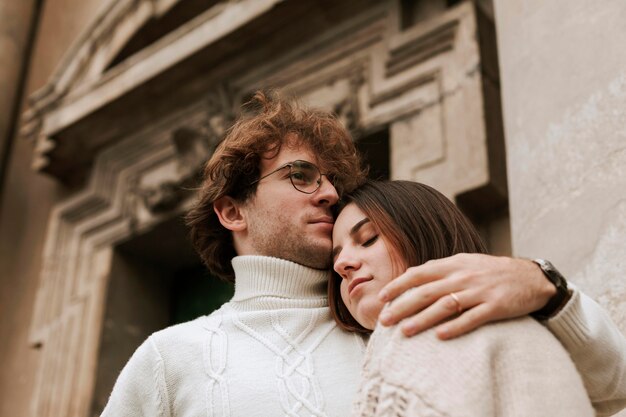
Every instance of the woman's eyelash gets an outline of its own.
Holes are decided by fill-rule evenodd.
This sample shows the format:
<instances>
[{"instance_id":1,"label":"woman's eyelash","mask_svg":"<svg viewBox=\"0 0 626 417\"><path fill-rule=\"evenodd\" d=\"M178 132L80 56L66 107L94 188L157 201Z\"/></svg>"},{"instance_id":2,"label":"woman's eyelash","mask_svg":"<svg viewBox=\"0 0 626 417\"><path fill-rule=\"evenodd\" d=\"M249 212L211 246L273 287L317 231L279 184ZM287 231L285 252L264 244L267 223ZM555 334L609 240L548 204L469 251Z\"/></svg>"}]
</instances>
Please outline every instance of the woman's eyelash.
<instances>
[{"instance_id":1,"label":"woman's eyelash","mask_svg":"<svg viewBox=\"0 0 626 417\"><path fill-rule=\"evenodd\" d=\"M377 240L379 236L377 235L376 235L371 238L365 241L362 245L365 247L372 245Z\"/></svg>"}]
</instances>

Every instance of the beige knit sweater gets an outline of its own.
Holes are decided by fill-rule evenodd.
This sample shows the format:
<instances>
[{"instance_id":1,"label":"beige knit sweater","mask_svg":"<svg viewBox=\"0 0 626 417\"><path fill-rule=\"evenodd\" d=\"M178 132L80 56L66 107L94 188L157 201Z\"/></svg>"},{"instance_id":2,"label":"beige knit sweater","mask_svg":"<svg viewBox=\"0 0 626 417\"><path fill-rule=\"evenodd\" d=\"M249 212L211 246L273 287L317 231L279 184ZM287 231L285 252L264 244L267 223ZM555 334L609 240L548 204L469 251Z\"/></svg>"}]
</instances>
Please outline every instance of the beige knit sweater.
<instances>
[{"instance_id":1,"label":"beige knit sweater","mask_svg":"<svg viewBox=\"0 0 626 417\"><path fill-rule=\"evenodd\" d=\"M566 351L549 331L529 317L487 325L461 338L443 342L437 339L433 329L411 338L404 337L397 326L389 328L379 326L371 337L366 354L362 380L351 415L362 417L467 417L572 417L595 416L580 376Z\"/></svg>"}]
</instances>

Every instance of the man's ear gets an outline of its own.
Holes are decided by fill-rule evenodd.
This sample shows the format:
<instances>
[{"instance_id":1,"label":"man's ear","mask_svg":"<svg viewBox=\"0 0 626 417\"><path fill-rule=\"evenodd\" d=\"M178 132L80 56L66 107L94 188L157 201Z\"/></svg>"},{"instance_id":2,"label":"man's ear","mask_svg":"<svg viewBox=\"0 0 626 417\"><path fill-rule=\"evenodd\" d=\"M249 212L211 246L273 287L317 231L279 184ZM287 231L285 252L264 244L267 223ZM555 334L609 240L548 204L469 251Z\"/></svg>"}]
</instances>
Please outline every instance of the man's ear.
<instances>
[{"instance_id":1,"label":"man's ear","mask_svg":"<svg viewBox=\"0 0 626 417\"><path fill-rule=\"evenodd\" d=\"M227 195L216 200L213 204L213 208L220 222L225 228L234 232L244 231L247 227L246 219L242 210L241 209L241 204Z\"/></svg>"}]
</instances>

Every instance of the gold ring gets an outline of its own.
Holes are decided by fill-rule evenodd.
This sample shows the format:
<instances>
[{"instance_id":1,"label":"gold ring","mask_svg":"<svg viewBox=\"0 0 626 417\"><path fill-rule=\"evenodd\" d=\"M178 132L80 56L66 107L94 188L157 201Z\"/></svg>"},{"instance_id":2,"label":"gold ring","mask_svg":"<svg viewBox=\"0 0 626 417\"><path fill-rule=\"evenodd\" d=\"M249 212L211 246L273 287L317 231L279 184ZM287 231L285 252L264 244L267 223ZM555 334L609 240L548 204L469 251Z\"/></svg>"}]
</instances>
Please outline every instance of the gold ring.
<instances>
[{"instance_id":1,"label":"gold ring","mask_svg":"<svg viewBox=\"0 0 626 417\"><path fill-rule=\"evenodd\" d=\"M457 313L462 313L463 309L461 305L460 301L457 295L453 292L451 293L449 293L449 294L455 302L457 307Z\"/></svg>"}]
</instances>

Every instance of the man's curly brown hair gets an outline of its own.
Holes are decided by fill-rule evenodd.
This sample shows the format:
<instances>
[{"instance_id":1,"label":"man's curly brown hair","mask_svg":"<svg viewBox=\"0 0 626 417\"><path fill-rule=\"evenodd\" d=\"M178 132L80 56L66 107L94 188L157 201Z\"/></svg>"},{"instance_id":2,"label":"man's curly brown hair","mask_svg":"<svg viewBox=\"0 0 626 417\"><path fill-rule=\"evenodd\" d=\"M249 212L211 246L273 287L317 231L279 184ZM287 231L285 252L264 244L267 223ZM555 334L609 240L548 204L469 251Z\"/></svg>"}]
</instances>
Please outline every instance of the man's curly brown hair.
<instances>
[{"instance_id":1,"label":"man's curly brown hair","mask_svg":"<svg viewBox=\"0 0 626 417\"><path fill-rule=\"evenodd\" d=\"M228 196L243 203L255 194L257 185L255 181L259 179L261 158L275 158L285 143L292 144L294 137L297 144L306 147L312 151L331 178L339 194L351 191L364 181L365 171L361 165L360 158L349 133L333 114L318 110L309 109L280 98L277 93L266 93L258 91L244 107L247 111L236 121L205 166L203 181L197 200L186 216L186 220L191 229L190 235L194 247L209 270L225 281L234 282L234 272L230 261L236 255L231 232L222 226L213 208L213 203L221 197Z\"/></svg>"}]
</instances>

